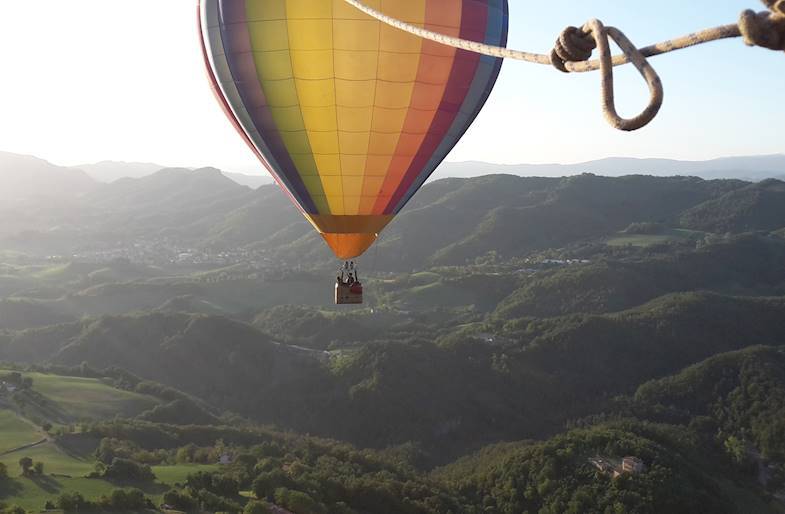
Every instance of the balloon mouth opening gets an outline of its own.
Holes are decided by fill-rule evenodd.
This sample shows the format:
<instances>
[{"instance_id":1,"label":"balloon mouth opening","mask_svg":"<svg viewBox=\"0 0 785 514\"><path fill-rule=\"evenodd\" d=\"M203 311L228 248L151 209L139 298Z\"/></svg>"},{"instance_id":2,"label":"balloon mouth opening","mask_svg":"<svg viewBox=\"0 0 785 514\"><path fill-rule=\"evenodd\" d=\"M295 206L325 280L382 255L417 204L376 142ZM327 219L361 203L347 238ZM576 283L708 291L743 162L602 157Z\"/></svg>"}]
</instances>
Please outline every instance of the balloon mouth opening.
<instances>
[{"instance_id":1,"label":"balloon mouth opening","mask_svg":"<svg viewBox=\"0 0 785 514\"><path fill-rule=\"evenodd\" d=\"M376 241L378 233L321 233L321 235L337 257L342 260L349 260L358 257L363 253Z\"/></svg>"}]
</instances>

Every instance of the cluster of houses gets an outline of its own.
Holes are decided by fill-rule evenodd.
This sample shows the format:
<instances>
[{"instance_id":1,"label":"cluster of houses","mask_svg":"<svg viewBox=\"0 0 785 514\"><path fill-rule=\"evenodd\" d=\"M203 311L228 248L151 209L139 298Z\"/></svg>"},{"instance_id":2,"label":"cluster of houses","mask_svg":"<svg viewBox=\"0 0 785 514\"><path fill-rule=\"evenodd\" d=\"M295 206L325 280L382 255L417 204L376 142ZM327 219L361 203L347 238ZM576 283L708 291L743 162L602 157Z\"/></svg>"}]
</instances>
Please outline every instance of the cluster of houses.
<instances>
[{"instance_id":1,"label":"cluster of houses","mask_svg":"<svg viewBox=\"0 0 785 514\"><path fill-rule=\"evenodd\" d=\"M0 381L0 396L14 393L18 388L18 386L9 382L4 381Z\"/></svg>"},{"instance_id":2,"label":"cluster of houses","mask_svg":"<svg viewBox=\"0 0 785 514\"><path fill-rule=\"evenodd\" d=\"M633 456L627 456L622 459L620 463L614 462L610 459L598 456L587 459L600 473L612 475L613 479L625 474L632 474L632 475L644 473L646 469L644 463L640 458Z\"/></svg>"},{"instance_id":3,"label":"cluster of houses","mask_svg":"<svg viewBox=\"0 0 785 514\"><path fill-rule=\"evenodd\" d=\"M533 275L544 269L548 269L554 267L565 266L569 266L581 264L588 264L592 261L585 259L549 259L536 260L527 258L524 262L531 265L531 266L518 269L515 272L519 274L526 274Z\"/></svg>"},{"instance_id":4,"label":"cluster of houses","mask_svg":"<svg viewBox=\"0 0 785 514\"><path fill-rule=\"evenodd\" d=\"M124 241L117 241L109 248L104 247L83 249L76 253L65 255L48 255L47 262L67 262L74 261L92 263L110 263L114 261L152 265L166 265L170 264L187 265L206 265L226 266L237 264L250 264L254 267L261 270L270 268L273 262L263 249L257 250L237 249L218 251L201 250L184 246L174 238L164 237L160 238L156 237L151 239L140 239L131 244Z\"/></svg>"},{"instance_id":5,"label":"cluster of houses","mask_svg":"<svg viewBox=\"0 0 785 514\"><path fill-rule=\"evenodd\" d=\"M566 265L583 264L587 264L592 261L585 259L543 259L540 264L551 265L559 265L561 266Z\"/></svg>"}]
</instances>

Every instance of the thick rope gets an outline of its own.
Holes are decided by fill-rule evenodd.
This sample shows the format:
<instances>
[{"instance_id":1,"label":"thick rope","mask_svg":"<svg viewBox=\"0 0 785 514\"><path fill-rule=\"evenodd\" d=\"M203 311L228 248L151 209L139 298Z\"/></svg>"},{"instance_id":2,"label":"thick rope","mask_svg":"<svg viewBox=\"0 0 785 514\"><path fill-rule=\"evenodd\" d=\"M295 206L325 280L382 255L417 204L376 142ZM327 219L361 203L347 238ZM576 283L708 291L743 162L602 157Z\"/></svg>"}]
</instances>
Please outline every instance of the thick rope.
<instances>
[{"instance_id":1,"label":"thick rope","mask_svg":"<svg viewBox=\"0 0 785 514\"><path fill-rule=\"evenodd\" d=\"M651 122L659 111L662 105L664 94L662 82L656 72L641 53L622 32L613 27L604 27L600 21L595 19L588 22L582 32L590 33L597 46L600 55L601 87L603 113L607 121L616 129L627 131L632 131L641 128ZM612 56L609 42L609 38L613 39L633 64L645 80L649 88L650 94L649 104L640 114L630 119L623 118L618 115L615 104Z\"/></svg>"},{"instance_id":2,"label":"thick rope","mask_svg":"<svg viewBox=\"0 0 785 514\"><path fill-rule=\"evenodd\" d=\"M585 72L601 69L602 98L604 115L611 125L621 130L636 130L648 124L657 114L662 104L663 88L660 79L646 58L717 40L743 36L745 43L752 46L759 46L775 50L785 50L785 0L761 0L771 10L758 13L750 10L743 12L738 23L716 27L637 49L622 32L614 27L605 27L597 20L591 20L581 28L569 27L563 31L550 55L532 53L495 46L450 36L425 29L389 16L364 4L362 0L343 0L370 16L388 25L422 38L453 47L493 57L511 59L541 64L549 64L564 72ZM650 91L650 102L641 114L631 119L620 118L615 109L612 67L632 62L646 81ZM612 38L624 53L612 56L608 38ZM599 60L589 60L595 47L599 50Z\"/></svg>"}]
</instances>

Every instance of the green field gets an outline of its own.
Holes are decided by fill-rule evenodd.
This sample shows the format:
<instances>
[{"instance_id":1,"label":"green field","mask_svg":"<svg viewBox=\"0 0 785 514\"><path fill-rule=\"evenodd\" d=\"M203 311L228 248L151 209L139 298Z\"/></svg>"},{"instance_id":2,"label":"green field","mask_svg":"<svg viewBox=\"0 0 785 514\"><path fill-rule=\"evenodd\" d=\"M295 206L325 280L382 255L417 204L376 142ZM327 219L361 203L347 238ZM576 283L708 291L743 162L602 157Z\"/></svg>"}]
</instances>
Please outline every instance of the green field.
<instances>
[{"instance_id":1,"label":"green field","mask_svg":"<svg viewBox=\"0 0 785 514\"><path fill-rule=\"evenodd\" d=\"M38 446L0 456L0 461L6 465L13 480L0 497L0 501L10 504L17 504L26 509L42 509L45 502L67 491L78 491L87 497L96 497L109 492L114 488L112 484L102 480L88 479L83 477L94 469L94 464L90 461L66 454L51 441ZM21 457L30 457L36 462L44 462L44 476L33 478L21 477L18 462Z\"/></svg>"},{"instance_id":2,"label":"green field","mask_svg":"<svg viewBox=\"0 0 785 514\"><path fill-rule=\"evenodd\" d=\"M17 447L35 442L43 438L42 434L32 425L16 416L14 412L4 409L0 411L0 454Z\"/></svg>"},{"instance_id":3,"label":"green field","mask_svg":"<svg viewBox=\"0 0 785 514\"><path fill-rule=\"evenodd\" d=\"M24 409L24 416L37 421L47 420L54 424L90 419L107 419L116 416L133 417L158 405L161 401L150 396L115 388L94 378L70 377L45 373L33 373L23 372L22 376L33 378L33 391L43 395L47 402L26 401ZM0 369L0 374L8 371ZM0 442L0 447L5 445Z\"/></svg>"},{"instance_id":4,"label":"green field","mask_svg":"<svg viewBox=\"0 0 785 514\"><path fill-rule=\"evenodd\" d=\"M675 241L693 239L701 236L705 233L684 229L669 229L660 234L627 234L621 233L617 236L606 241L607 246L625 246L646 247Z\"/></svg>"},{"instance_id":5,"label":"green field","mask_svg":"<svg viewBox=\"0 0 785 514\"><path fill-rule=\"evenodd\" d=\"M71 377L39 373L23 373L23 375L33 379L33 390L43 395L54 404L59 412L64 413L72 420L89 419L106 419L119 415L125 417L133 417L157 405L160 401L152 397L118 389L103 383L97 379L77 377Z\"/></svg>"},{"instance_id":6,"label":"green field","mask_svg":"<svg viewBox=\"0 0 785 514\"><path fill-rule=\"evenodd\" d=\"M23 376L33 380L32 390L45 398L22 391L16 393L16 401L6 400L9 406L23 405L19 414L10 408L0 408L0 453L42 440L46 435L26 418L35 419L37 423L47 420L54 423L84 419L107 419L116 416L133 417L161 402L155 398L115 388L96 379L27 372L22 372ZM0 461L7 466L12 480L0 486L0 502L18 505L29 510L41 510L47 500L53 500L63 493L78 491L87 498L93 499L110 492L118 486L105 480L84 478L94 470L95 463L91 455L70 454L50 440L36 446L0 455ZM157 501L173 481L183 481L188 474L199 468L191 466L156 467L161 479L153 484L142 484L140 488ZM44 475L37 477L21 477L18 461L23 456L44 464Z\"/></svg>"},{"instance_id":7,"label":"green field","mask_svg":"<svg viewBox=\"0 0 785 514\"><path fill-rule=\"evenodd\" d=\"M94 499L111 491L120 486L105 480L84 478L94 469L94 461L88 458L67 454L52 442L48 442L36 447L0 456L0 462L7 465L12 482L0 489L0 501L9 504L16 504L28 510L41 510L47 500L53 500L65 492L79 492L89 499ZM135 485L159 504L162 495L176 483L185 481L188 474L202 470L215 470L217 465L175 465L171 466L153 466L157 479L155 483L141 484ZM24 456L30 457L35 461L44 463L44 476L32 478L19 476L19 459Z\"/></svg>"}]
</instances>

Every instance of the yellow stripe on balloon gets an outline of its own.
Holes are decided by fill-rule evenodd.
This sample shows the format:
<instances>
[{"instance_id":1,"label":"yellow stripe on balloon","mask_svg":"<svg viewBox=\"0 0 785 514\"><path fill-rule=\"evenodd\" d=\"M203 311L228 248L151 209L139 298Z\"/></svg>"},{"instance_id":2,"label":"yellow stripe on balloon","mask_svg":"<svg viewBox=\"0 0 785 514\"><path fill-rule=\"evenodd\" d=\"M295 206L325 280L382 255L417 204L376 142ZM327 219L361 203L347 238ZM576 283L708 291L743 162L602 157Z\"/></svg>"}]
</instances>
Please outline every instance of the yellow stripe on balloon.
<instances>
[{"instance_id":1,"label":"yellow stripe on balloon","mask_svg":"<svg viewBox=\"0 0 785 514\"><path fill-rule=\"evenodd\" d=\"M248 30L252 49L265 49L255 51L253 56L260 84L270 110L271 115L283 142L318 211L325 214L331 212L324 189L317 176L318 166L314 159L300 105L295 71L293 70L290 46L291 32L287 21L286 0L266 0L261 2L248 0L245 4Z\"/></svg>"},{"instance_id":2,"label":"yellow stripe on balloon","mask_svg":"<svg viewBox=\"0 0 785 514\"><path fill-rule=\"evenodd\" d=\"M340 165L336 166L335 156L339 154L334 80L332 11L330 3L324 0L285 0L289 47L292 71L295 78L295 88L306 137L309 142L329 212L333 214L345 214L340 183L332 178L340 175Z\"/></svg>"},{"instance_id":3,"label":"yellow stripe on balloon","mask_svg":"<svg viewBox=\"0 0 785 514\"><path fill-rule=\"evenodd\" d=\"M379 37L379 58L372 116L372 122L363 181L360 191L361 196L358 214L371 214L397 146L410 104L419 65L422 45L421 39L383 25ZM399 2L395 0L381 1L380 10L399 19L406 19L410 23L421 26L425 24L425 0L413 0L409 2Z\"/></svg>"},{"instance_id":4,"label":"yellow stripe on balloon","mask_svg":"<svg viewBox=\"0 0 785 514\"><path fill-rule=\"evenodd\" d=\"M334 33L335 85L337 104L337 116L339 127L339 140L342 190L344 201L345 215L359 215L362 182L371 129L374 99L374 94L378 65L378 48L380 23L367 16L359 16L345 9L345 3L340 0L332 0Z\"/></svg>"}]
</instances>

